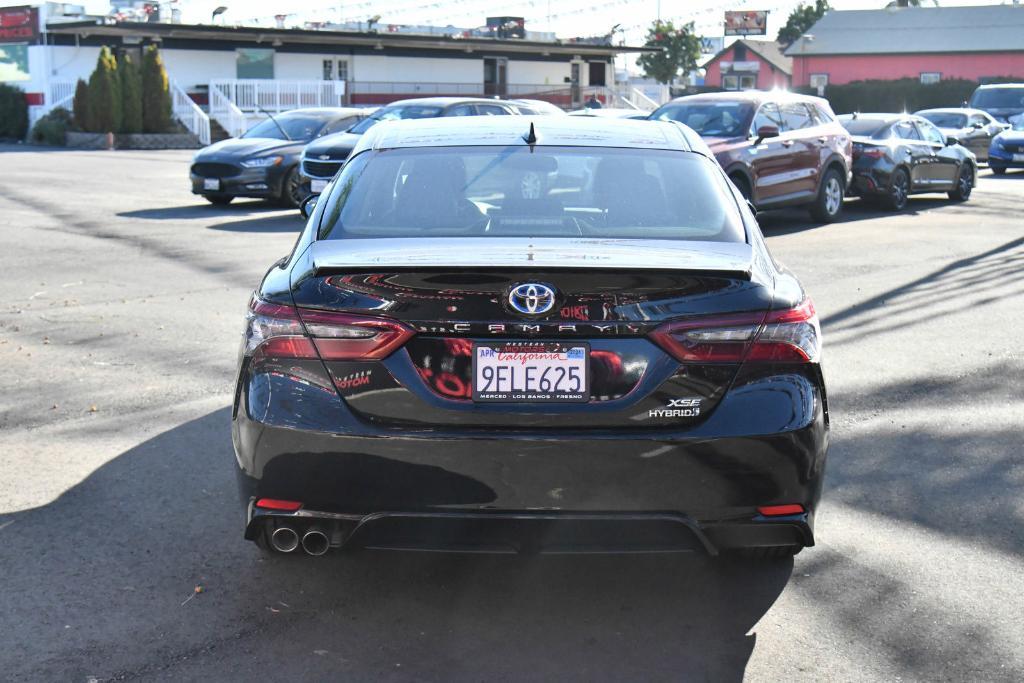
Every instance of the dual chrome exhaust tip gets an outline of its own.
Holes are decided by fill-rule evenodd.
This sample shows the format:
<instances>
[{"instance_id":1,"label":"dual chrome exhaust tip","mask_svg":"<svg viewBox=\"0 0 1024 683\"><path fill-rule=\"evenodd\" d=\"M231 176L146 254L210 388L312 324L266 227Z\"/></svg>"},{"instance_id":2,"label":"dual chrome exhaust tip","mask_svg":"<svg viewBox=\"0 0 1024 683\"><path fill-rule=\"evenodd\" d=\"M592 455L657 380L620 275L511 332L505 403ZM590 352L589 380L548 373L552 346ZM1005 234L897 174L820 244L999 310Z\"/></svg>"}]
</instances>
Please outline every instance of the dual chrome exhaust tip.
<instances>
[{"instance_id":1,"label":"dual chrome exhaust tip","mask_svg":"<svg viewBox=\"0 0 1024 683\"><path fill-rule=\"evenodd\" d=\"M281 525L273 530L270 537L271 545L277 552L288 553L297 550L300 545L305 552L312 556L323 556L330 548L330 540L324 529L319 526L312 526L305 531L300 540L299 532L290 525Z\"/></svg>"}]
</instances>

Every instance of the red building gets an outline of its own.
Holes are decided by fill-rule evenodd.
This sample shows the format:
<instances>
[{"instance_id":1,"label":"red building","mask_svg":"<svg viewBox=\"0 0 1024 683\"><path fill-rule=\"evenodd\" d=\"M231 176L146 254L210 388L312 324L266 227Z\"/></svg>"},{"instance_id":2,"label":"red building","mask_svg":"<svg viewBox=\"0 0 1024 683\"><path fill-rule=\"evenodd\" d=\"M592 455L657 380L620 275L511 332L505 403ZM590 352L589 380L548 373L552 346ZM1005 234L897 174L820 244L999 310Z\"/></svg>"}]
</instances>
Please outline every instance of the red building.
<instances>
[{"instance_id":1,"label":"red building","mask_svg":"<svg viewBox=\"0 0 1024 683\"><path fill-rule=\"evenodd\" d=\"M791 78L792 60L783 54L778 44L774 42L738 39L711 58L704 66L706 71L705 85L731 90L789 88Z\"/></svg>"},{"instance_id":2,"label":"red building","mask_svg":"<svg viewBox=\"0 0 1024 683\"><path fill-rule=\"evenodd\" d=\"M994 5L963 7L914 7L851 11L830 11L784 52L792 59L792 85L818 87L871 79L893 80L907 77L917 78L926 83L955 78L983 81L1000 76L1024 77L1024 5Z\"/></svg>"}]
</instances>

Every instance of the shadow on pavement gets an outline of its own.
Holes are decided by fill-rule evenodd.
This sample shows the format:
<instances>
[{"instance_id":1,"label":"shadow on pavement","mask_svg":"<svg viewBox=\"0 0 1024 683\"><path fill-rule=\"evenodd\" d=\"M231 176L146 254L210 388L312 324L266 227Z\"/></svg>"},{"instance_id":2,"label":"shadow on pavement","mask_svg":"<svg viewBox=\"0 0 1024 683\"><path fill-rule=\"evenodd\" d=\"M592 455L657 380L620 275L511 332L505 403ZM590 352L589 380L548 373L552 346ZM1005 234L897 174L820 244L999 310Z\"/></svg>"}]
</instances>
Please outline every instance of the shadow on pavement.
<instances>
[{"instance_id":1,"label":"shadow on pavement","mask_svg":"<svg viewBox=\"0 0 1024 683\"><path fill-rule=\"evenodd\" d=\"M220 223L207 226L210 230L233 232L275 233L286 232L298 233L305 225L305 221L298 212L294 211L287 214L277 214Z\"/></svg>"},{"instance_id":2,"label":"shadow on pavement","mask_svg":"<svg viewBox=\"0 0 1024 683\"><path fill-rule=\"evenodd\" d=\"M161 678L253 679L284 670L301 679L486 679L741 680L757 636L748 634L789 582L793 563L751 564L693 556L490 557L403 553L333 553L324 558L265 556L241 538L243 515L235 489L227 407L158 435L110 461L47 506L0 516L0 573L5 580L0 632L6 634L0 669L13 678L71 680L144 677ZM183 605L198 583L206 589Z\"/></svg>"},{"instance_id":3,"label":"shadow on pavement","mask_svg":"<svg viewBox=\"0 0 1024 683\"><path fill-rule=\"evenodd\" d=\"M925 197L913 196L908 201L906 208L901 212L894 212L881 208L859 199L847 199L844 204L843 211L839 219L831 224L821 223L811 219L806 209L800 208L792 208L762 211L757 214L757 220L765 236L780 236L815 229L823 229L833 225L876 219L888 216L907 215L916 215L922 212L953 205L949 199L943 196L929 196Z\"/></svg>"},{"instance_id":4,"label":"shadow on pavement","mask_svg":"<svg viewBox=\"0 0 1024 683\"><path fill-rule=\"evenodd\" d=\"M225 206L219 206L197 199L197 203L192 205L147 209L120 212L116 215L122 217L152 220L206 219L211 218L244 216L253 211L262 213L287 211L283 207L267 201L257 200L237 201ZM298 216L297 210L288 210L292 213Z\"/></svg>"}]
</instances>

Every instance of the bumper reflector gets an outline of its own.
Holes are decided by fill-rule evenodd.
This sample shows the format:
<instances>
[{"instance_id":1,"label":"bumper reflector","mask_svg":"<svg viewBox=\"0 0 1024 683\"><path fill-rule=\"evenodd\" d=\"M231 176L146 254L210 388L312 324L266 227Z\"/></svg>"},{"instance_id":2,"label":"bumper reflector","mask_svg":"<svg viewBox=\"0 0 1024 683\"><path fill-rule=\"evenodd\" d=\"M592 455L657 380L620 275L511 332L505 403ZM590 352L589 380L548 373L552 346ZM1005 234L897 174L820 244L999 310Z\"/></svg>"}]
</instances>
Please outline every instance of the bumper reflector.
<instances>
[{"instance_id":1,"label":"bumper reflector","mask_svg":"<svg viewBox=\"0 0 1024 683\"><path fill-rule=\"evenodd\" d=\"M797 504L788 504L784 505L762 506L757 508L758 512L764 516L784 516L795 515L804 513L804 506Z\"/></svg>"},{"instance_id":2,"label":"bumper reflector","mask_svg":"<svg viewBox=\"0 0 1024 683\"><path fill-rule=\"evenodd\" d=\"M265 498L261 498L256 501L255 506L259 508L265 509L285 511L297 511L304 505L300 502Z\"/></svg>"}]
</instances>

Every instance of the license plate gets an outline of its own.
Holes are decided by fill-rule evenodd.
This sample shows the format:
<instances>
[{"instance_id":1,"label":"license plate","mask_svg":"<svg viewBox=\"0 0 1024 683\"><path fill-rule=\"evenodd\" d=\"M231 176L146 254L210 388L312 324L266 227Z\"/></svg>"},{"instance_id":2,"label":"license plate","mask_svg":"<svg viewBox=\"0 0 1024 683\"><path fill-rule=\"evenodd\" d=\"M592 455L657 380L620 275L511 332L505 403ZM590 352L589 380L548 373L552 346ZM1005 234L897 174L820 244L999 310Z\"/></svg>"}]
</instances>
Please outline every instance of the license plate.
<instances>
[{"instance_id":1,"label":"license plate","mask_svg":"<svg viewBox=\"0 0 1024 683\"><path fill-rule=\"evenodd\" d=\"M564 403L573 402L585 402L589 400L589 345L578 342L525 342L492 342L475 344L473 350L473 401L484 402Z\"/></svg>"},{"instance_id":2,"label":"license plate","mask_svg":"<svg viewBox=\"0 0 1024 683\"><path fill-rule=\"evenodd\" d=\"M1024 162L1024 154L1013 154L1013 161L1016 162Z\"/></svg>"},{"instance_id":3,"label":"license plate","mask_svg":"<svg viewBox=\"0 0 1024 683\"><path fill-rule=\"evenodd\" d=\"M329 182L325 180L315 179L311 179L310 185L310 189L311 193L315 194L319 194L323 192Z\"/></svg>"},{"instance_id":4,"label":"license plate","mask_svg":"<svg viewBox=\"0 0 1024 683\"><path fill-rule=\"evenodd\" d=\"M203 190L209 190L216 191L220 190L220 180L215 178L205 178L203 181Z\"/></svg>"}]
</instances>

